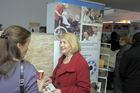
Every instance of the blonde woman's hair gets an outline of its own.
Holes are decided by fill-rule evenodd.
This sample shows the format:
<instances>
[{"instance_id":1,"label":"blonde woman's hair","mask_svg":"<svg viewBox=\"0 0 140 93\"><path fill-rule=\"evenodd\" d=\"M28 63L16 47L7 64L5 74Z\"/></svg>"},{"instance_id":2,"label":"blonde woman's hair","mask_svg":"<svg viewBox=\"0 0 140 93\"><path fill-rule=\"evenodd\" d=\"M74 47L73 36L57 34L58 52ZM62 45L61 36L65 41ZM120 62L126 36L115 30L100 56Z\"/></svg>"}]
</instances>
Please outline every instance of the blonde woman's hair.
<instances>
[{"instance_id":1,"label":"blonde woman's hair","mask_svg":"<svg viewBox=\"0 0 140 93\"><path fill-rule=\"evenodd\" d=\"M131 39L130 34L126 33L122 33L121 35L120 33L120 38L124 40L125 40L125 41L127 44L131 43Z\"/></svg>"},{"instance_id":2,"label":"blonde woman's hair","mask_svg":"<svg viewBox=\"0 0 140 93\"><path fill-rule=\"evenodd\" d=\"M80 52L81 50L81 46L75 34L67 32L68 33L63 34L61 37L61 39L66 39L68 41L72 48L71 53L73 54L78 51Z\"/></svg>"}]
</instances>

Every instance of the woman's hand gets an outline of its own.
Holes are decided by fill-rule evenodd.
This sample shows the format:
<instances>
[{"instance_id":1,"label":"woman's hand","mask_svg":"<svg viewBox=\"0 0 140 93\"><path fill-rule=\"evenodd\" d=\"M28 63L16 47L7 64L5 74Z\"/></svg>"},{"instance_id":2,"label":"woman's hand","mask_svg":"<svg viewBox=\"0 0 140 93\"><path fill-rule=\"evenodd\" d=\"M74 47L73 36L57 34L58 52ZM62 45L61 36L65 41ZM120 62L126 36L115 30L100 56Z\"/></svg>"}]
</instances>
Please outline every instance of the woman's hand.
<instances>
[{"instance_id":1,"label":"woman's hand","mask_svg":"<svg viewBox=\"0 0 140 93\"><path fill-rule=\"evenodd\" d=\"M50 92L54 93L61 93L61 90L59 89L55 89Z\"/></svg>"},{"instance_id":2,"label":"woman's hand","mask_svg":"<svg viewBox=\"0 0 140 93\"><path fill-rule=\"evenodd\" d=\"M46 77L42 79L39 85L39 91L42 92L43 92L43 90L49 83L53 83L52 82L51 78Z\"/></svg>"},{"instance_id":3,"label":"woman's hand","mask_svg":"<svg viewBox=\"0 0 140 93\"><path fill-rule=\"evenodd\" d=\"M46 85L47 87L49 83L52 83L52 79L47 77L45 77L44 79L43 77L42 83L43 81L43 86L45 89Z\"/></svg>"}]
</instances>

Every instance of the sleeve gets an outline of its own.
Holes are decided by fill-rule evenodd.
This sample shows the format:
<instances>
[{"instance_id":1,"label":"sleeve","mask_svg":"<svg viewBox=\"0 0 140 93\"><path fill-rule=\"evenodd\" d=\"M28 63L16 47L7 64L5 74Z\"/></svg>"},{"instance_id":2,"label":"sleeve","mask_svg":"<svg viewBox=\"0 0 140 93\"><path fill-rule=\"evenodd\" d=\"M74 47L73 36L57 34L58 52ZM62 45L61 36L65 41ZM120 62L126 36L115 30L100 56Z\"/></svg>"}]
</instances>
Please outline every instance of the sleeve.
<instances>
[{"instance_id":1,"label":"sleeve","mask_svg":"<svg viewBox=\"0 0 140 93\"><path fill-rule=\"evenodd\" d=\"M24 73L24 79L25 83L24 90L25 88L25 93L40 93L38 89L37 80L38 79L38 75L37 71L34 67L34 66L29 63L30 64L25 64Z\"/></svg>"},{"instance_id":2,"label":"sleeve","mask_svg":"<svg viewBox=\"0 0 140 93\"><path fill-rule=\"evenodd\" d=\"M124 53L120 61L120 66L119 71L121 80L123 81L125 79L127 72L128 64L130 60L131 57L128 56L127 53Z\"/></svg>"},{"instance_id":3,"label":"sleeve","mask_svg":"<svg viewBox=\"0 0 140 93\"><path fill-rule=\"evenodd\" d=\"M63 88L61 88L62 93L66 93L67 90L67 93L89 93L90 91L90 76L89 67L86 61L84 60L79 59L79 62L77 62L77 67L76 65L77 69L76 72L77 70L76 75L76 86L72 86Z\"/></svg>"}]
</instances>

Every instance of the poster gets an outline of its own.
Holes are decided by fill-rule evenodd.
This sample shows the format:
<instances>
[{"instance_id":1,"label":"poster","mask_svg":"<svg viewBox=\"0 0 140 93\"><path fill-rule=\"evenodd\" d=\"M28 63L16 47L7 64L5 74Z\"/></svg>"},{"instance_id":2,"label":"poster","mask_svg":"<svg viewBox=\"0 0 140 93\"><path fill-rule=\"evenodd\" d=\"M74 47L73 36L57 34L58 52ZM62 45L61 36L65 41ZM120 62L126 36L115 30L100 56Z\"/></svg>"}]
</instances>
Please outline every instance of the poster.
<instances>
[{"instance_id":1,"label":"poster","mask_svg":"<svg viewBox=\"0 0 140 93\"><path fill-rule=\"evenodd\" d=\"M80 27L81 23L80 25L81 15L81 7L76 5L66 4L68 3L62 3L56 2L55 9L55 24L54 39L54 51L55 51L54 55L55 53L54 58L54 69L57 64L57 62L59 58L61 55L59 47L59 43L60 37L61 35L67 32L74 33L75 33L75 34L80 41ZM60 13L58 15L56 12L56 11ZM57 16L60 14L61 14L61 17Z\"/></svg>"},{"instance_id":2,"label":"poster","mask_svg":"<svg viewBox=\"0 0 140 93\"><path fill-rule=\"evenodd\" d=\"M98 82L98 68L99 62L100 48L102 29L103 23L102 25L103 17L103 12L104 6L96 5L98 4L93 4L81 1L69 0L56 0L59 2L56 2L55 7L55 22L54 41L54 63L54 69L57 64L58 60L61 55L59 47L59 43L60 37L61 35L67 32L74 33L80 41L82 49L80 53L81 53L86 60L89 66L90 70L90 76L91 82Z\"/></svg>"},{"instance_id":3,"label":"poster","mask_svg":"<svg viewBox=\"0 0 140 93\"><path fill-rule=\"evenodd\" d=\"M101 41L101 39L100 36L101 38L102 27L96 26L92 25L94 26L83 25L82 28L82 40L81 41L87 42L96 43Z\"/></svg>"},{"instance_id":4,"label":"poster","mask_svg":"<svg viewBox=\"0 0 140 93\"><path fill-rule=\"evenodd\" d=\"M63 3L56 3L55 10L55 31L54 33L56 42L58 40L59 42L60 36L61 35L66 32L68 32L75 33L78 39L79 37L80 39L80 26L81 14L80 10L81 12L81 7L79 6L69 4ZM59 16L60 15L62 16Z\"/></svg>"},{"instance_id":5,"label":"poster","mask_svg":"<svg viewBox=\"0 0 140 93\"><path fill-rule=\"evenodd\" d=\"M90 70L90 78L91 82L98 82L98 71L99 63L100 49L101 39L102 29L103 23L102 25L103 14L103 10L98 9L94 8L82 7L81 20L81 30L80 28L81 38L80 38L82 50L81 53L84 57L88 63Z\"/></svg>"},{"instance_id":6,"label":"poster","mask_svg":"<svg viewBox=\"0 0 140 93\"><path fill-rule=\"evenodd\" d=\"M98 77L98 70L99 60L100 50L99 52L100 48L100 44L98 43L99 44L93 43L89 43L81 42L81 45L82 49L81 53L88 63L90 70L90 78L91 82L97 82L98 80L97 81Z\"/></svg>"}]
</instances>

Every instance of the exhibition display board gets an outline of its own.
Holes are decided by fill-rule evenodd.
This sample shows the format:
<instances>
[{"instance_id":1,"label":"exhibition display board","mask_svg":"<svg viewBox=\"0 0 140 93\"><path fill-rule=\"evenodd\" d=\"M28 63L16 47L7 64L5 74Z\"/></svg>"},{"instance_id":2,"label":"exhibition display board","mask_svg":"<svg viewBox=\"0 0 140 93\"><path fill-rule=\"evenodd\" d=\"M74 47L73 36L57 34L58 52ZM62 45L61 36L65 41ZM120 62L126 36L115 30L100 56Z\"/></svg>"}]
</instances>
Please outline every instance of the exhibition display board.
<instances>
[{"instance_id":1,"label":"exhibition display board","mask_svg":"<svg viewBox=\"0 0 140 93\"><path fill-rule=\"evenodd\" d=\"M55 6L55 8L50 8L55 10L54 11L54 32L52 31L54 34L54 69L58 61L58 59L61 55L59 47L59 43L60 37L62 34L67 32L74 33L80 41L82 49L81 53L84 57L88 63L90 68L90 76L91 82L98 82L98 70L100 51L101 38L103 22L103 17L104 5L100 5L95 3L90 3L82 1L74 0L56 0L55 4L52 4L52 1L50 4ZM57 11L62 16L60 17L59 18ZM52 24L48 24L46 25L50 25Z\"/></svg>"}]
</instances>

